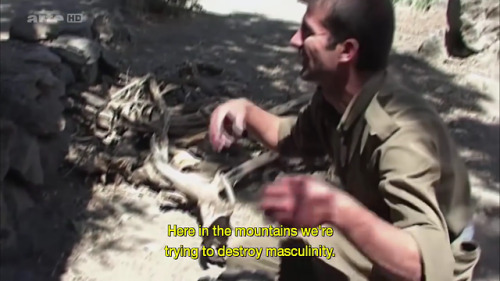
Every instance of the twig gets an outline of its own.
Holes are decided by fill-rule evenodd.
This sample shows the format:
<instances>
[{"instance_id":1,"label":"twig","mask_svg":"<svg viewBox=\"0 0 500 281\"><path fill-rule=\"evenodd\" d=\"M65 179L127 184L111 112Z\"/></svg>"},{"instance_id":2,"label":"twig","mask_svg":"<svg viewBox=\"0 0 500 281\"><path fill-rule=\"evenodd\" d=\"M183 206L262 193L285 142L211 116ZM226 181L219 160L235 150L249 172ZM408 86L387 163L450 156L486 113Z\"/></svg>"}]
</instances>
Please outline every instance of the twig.
<instances>
[{"instance_id":1,"label":"twig","mask_svg":"<svg viewBox=\"0 0 500 281\"><path fill-rule=\"evenodd\" d=\"M119 99L130 89L135 86L142 84L149 79L152 75L153 74L148 74L143 77L131 82L128 84L123 88L116 92L111 95L111 98L112 100Z\"/></svg>"}]
</instances>

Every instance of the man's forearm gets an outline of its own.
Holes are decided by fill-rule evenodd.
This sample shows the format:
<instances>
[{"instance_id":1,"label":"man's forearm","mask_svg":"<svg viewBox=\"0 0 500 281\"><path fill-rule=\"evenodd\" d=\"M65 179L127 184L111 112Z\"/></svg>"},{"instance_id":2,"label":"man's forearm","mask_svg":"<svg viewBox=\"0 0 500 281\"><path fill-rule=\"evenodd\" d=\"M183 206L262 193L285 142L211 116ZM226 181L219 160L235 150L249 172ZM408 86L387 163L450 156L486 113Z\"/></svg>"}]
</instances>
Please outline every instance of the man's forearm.
<instances>
[{"instance_id":1,"label":"man's forearm","mask_svg":"<svg viewBox=\"0 0 500 281\"><path fill-rule=\"evenodd\" d=\"M261 142L267 147L272 150L276 150L279 140L279 135L278 131L279 129L280 117L272 114L268 112L254 104L249 102L247 109L247 114L245 119L248 132L250 134Z\"/></svg>"},{"instance_id":2,"label":"man's forearm","mask_svg":"<svg viewBox=\"0 0 500 281\"><path fill-rule=\"evenodd\" d=\"M411 235L403 231L384 221L368 210L360 205L347 208L337 215L332 223L337 226L342 233L376 266L395 280L421 280L421 260L418 245Z\"/></svg>"}]
</instances>

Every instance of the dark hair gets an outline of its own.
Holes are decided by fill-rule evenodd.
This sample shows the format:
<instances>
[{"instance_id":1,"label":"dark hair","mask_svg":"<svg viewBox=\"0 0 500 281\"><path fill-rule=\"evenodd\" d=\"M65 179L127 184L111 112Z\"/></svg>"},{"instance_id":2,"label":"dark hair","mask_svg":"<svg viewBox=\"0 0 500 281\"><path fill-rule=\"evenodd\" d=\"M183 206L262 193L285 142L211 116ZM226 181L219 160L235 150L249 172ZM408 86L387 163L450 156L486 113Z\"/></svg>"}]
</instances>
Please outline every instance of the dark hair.
<instances>
[{"instance_id":1,"label":"dark hair","mask_svg":"<svg viewBox=\"0 0 500 281\"><path fill-rule=\"evenodd\" d=\"M333 36L331 46L334 47L338 44L350 38L356 39L359 43L359 56L357 69L361 71L377 71L386 67L392 46L395 28L395 18L393 5L391 0L315 0L307 2L320 2L327 5L330 10L323 23Z\"/></svg>"}]
</instances>

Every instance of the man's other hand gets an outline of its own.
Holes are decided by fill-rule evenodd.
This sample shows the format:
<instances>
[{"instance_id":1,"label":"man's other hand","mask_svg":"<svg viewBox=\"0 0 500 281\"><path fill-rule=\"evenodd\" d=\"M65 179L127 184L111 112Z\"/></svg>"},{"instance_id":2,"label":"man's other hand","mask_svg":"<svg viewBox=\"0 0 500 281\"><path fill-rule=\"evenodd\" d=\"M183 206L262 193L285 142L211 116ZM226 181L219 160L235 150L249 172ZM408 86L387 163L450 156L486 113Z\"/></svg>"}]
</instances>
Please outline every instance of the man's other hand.
<instances>
[{"instance_id":1,"label":"man's other hand","mask_svg":"<svg viewBox=\"0 0 500 281\"><path fill-rule=\"evenodd\" d=\"M265 187L262 198L261 207L267 215L274 219L280 224L295 227L314 227L326 223L334 224L336 215L339 211L340 207L345 208L356 202L345 192L323 181L311 176L291 176L279 179Z\"/></svg>"}]
</instances>

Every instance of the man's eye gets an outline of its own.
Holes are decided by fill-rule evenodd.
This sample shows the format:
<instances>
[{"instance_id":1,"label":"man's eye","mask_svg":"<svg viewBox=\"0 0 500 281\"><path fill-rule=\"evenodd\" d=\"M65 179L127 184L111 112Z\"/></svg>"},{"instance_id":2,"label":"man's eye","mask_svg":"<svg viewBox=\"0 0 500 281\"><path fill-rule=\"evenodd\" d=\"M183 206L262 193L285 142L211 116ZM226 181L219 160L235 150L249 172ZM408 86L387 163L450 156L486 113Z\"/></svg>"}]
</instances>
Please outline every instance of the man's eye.
<instances>
[{"instance_id":1,"label":"man's eye","mask_svg":"<svg viewBox=\"0 0 500 281\"><path fill-rule=\"evenodd\" d=\"M302 23L301 27L300 27L302 35L303 40L304 39L312 35L313 33L311 29L307 24L303 23Z\"/></svg>"},{"instance_id":2,"label":"man's eye","mask_svg":"<svg viewBox=\"0 0 500 281\"><path fill-rule=\"evenodd\" d=\"M312 30L307 26L306 25L302 25L301 29L303 30L301 32L304 40L306 38L313 34Z\"/></svg>"}]
</instances>

